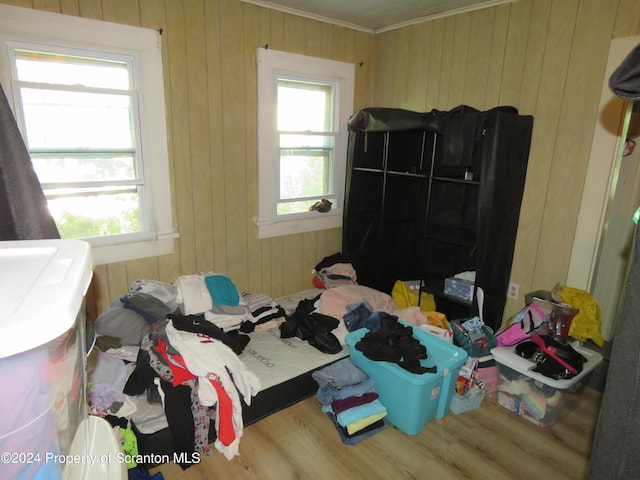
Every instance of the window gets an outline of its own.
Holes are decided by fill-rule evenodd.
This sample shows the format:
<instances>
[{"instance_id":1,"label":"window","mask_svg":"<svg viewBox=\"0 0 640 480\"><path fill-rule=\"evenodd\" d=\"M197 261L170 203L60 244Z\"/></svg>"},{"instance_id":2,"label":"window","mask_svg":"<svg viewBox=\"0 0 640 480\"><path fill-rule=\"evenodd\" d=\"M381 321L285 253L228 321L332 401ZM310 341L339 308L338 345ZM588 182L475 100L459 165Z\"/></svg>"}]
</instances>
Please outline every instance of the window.
<instances>
[{"instance_id":1,"label":"window","mask_svg":"<svg viewBox=\"0 0 640 480\"><path fill-rule=\"evenodd\" d=\"M21 113L32 163L37 174L62 238L81 238L140 232L144 223L140 206L144 196L144 177L136 148L138 136L135 126L138 107L132 83L132 59L107 60L98 52L83 52L83 56L37 45L8 43L16 71L15 79L16 104L21 105Z\"/></svg>"},{"instance_id":2,"label":"window","mask_svg":"<svg viewBox=\"0 0 640 480\"><path fill-rule=\"evenodd\" d=\"M346 163L347 123L353 107L354 68L352 64L260 48L257 50L258 74L259 216L256 221L260 238L338 227L342 225L342 209Z\"/></svg>"},{"instance_id":3,"label":"window","mask_svg":"<svg viewBox=\"0 0 640 480\"><path fill-rule=\"evenodd\" d=\"M4 46L0 59L1 78L8 98L12 99L14 112L53 217L63 238L82 238L92 244L95 263L106 263L169 253L174 249L168 182L168 157L166 143L150 140L166 137L161 61L157 31L12 7L0 7L0 40Z\"/></svg>"}]
</instances>

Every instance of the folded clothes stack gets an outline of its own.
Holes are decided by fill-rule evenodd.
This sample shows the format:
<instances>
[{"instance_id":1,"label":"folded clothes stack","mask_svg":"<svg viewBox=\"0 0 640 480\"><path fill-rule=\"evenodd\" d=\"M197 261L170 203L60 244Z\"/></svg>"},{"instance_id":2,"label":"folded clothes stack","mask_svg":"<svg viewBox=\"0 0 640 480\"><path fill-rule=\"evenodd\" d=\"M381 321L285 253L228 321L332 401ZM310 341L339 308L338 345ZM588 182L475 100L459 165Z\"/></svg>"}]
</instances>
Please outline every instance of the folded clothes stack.
<instances>
[{"instance_id":1,"label":"folded clothes stack","mask_svg":"<svg viewBox=\"0 0 640 480\"><path fill-rule=\"evenodd\" d=\"M243 300L242 296L231 278L226 275L210 272L203 274L182 275L174 280L174 284L177 290L176 300L185 315L195 315L204 314L204 318L227 332L238 329L243 322L252 320L252 315Z\"/></svg>"},{"instance_id":2,"label":"folded clothes stack","mask_svg":"<svg viewBox=\"0 0 640 480\"><path fill-rule=\"evenodd\" d=\"M379 401L375 386L375 381L359 368L353 364L350 358L345 358L311 374L319 387L316 396L322 406L322 411L327 414L334 424L343 444L354 445L388 427L389 423L386 419L387 411L384 405Z\"/></svg>"}]
</instances>

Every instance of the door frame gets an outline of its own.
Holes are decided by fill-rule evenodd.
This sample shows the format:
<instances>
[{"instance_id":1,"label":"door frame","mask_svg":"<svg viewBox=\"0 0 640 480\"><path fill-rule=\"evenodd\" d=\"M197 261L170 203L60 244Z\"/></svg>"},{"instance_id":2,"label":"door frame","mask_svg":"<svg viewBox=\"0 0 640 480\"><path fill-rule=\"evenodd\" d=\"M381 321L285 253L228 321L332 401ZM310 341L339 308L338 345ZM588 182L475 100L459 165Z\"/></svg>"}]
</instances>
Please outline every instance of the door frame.
<instances>
[{"instance_id":1,"label":"door frame","mask_svg":"<svg viewBox=\"0 0 640 480\"><path fill-rule=\"evenodd\" d=\"M609 87L608 82L611 75L633 48L640 43L640 36L612 39L600 99L597 121L595 127L590 155L570 261L566 284L572 287L592 292L597 278L598 266L602 252L602 247L611 213L610 204L614 194L624 145L632 104L615 96ZM603 337L607 340L612 339L615 314L603 315L602 324Z\"/></svg>"}]
</instances>

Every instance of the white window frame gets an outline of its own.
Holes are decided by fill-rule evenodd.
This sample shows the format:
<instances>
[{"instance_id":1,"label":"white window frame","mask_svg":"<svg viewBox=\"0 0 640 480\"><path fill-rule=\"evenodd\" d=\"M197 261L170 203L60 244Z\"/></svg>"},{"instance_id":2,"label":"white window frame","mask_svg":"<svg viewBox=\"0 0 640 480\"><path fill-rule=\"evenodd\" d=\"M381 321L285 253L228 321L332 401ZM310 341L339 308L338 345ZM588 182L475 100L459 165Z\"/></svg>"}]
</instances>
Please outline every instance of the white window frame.
<instances>
[{"instance_id":1,"label":"white window frame","mask_svg":"<svg viewBox=\"0 0 640 480\"><path fill-rule=\"evenodd\" d=\"M348 136L347 123L353 111L353 105L355 78L355 64L274 50L260 47L256 54L258 78L258 215L254 220L258 228L258 238L265 238L339 227L342 226L346 163ZM338 110L336 114L338 121L333 160L333 181L335 202L330 211L325 213L313 211L289 215L277 215L280 152L277 125L277 80L280 77L334 84Z\"/></svg>"},{"instance_id":2,"label":"white window frame","mask_svg":"<svg viewBox=\"0 0 640 480\"><path fill-rule=\"evenodd\" d=\"M134 59L134 74L138 81L138 86L140 149L145 179L146 198L140 203L141 215L146 217L142 232L86 238L91 245L94 264L104 264L173 253L174 239L179 236L174 230L171 205L166 120L160 34L155 30L11 6L0 5L0 80L25 140L24 123L15 99L19 93L12 75L11 55L9 50L11 44L24 42L84 51L88 50L130 56Z\"/></svg>"}]
</instances>

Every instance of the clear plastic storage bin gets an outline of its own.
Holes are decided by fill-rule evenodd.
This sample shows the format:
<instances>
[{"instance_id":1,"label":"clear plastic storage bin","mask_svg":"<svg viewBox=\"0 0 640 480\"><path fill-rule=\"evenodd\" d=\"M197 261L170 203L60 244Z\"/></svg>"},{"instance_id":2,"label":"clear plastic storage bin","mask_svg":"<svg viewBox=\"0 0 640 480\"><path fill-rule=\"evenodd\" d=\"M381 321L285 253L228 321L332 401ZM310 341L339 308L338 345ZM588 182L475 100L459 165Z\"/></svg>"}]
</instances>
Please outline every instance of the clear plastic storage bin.
<instances>
[{"instance_id":1,"label":"clear plastic storage bin","mask_svg":"<svg viewBox=\"0 0 640 480\"><path fill-rule=\"evenodd\" d=\"M579 374L572 378L564 380L556 380L533 371L534 363L517 355L514 347L497 347L492 350L492 354L497 364L499 372L498 389L498 403L540 427L549 427L556 423L575 406L590 374L602 362L602 356L598 353L582 347L574 346L575 350L582 354L587 360Z\"/></svg>"},{"instance_id":2,"label":"clear plastic storage bin","mask_svg":"<svg viewBox=\"0 0 640 480\"><path fill-rule=\"evenodd\" d=\"M0 283L3 293L3 310L0 314L0 442L0 451L4 456L0 466L0 478L7 480L31 478L61 479L71 460L67 455L80 426L87 417L86 384L86 341L84 300L92 275L92 267L89 245L85 242L69 240L0 241Z\"/></svg>"}]
</instances>

